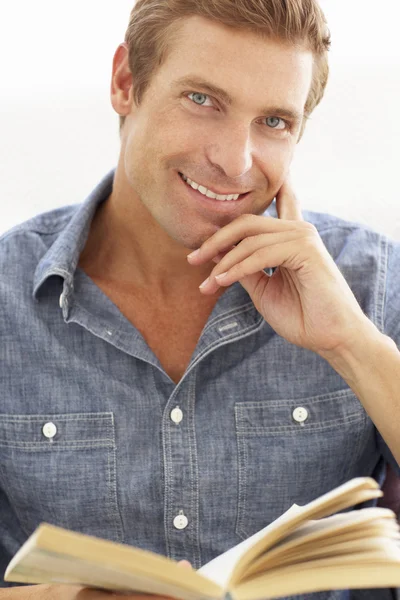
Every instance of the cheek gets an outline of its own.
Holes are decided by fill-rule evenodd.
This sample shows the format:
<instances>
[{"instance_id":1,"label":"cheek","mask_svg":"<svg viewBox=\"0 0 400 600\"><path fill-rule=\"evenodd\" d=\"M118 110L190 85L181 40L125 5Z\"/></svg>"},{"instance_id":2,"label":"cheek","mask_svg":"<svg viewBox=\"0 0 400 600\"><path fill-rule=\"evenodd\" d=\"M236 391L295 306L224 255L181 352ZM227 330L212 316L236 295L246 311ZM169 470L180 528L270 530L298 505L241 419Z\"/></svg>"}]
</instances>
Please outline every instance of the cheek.
<instances>
[{"instance_id":1,"label":"cheek","mask_svg":"<svg viewBox=\"0 0 400 600\"><path fill-rule=\"evenodd\" d=\"M167 164L174 161L174 157L182 155L193 151L193 147L196 139L196 135L193 129L172 113L163 117L159 115L147 126L145 135L141 137L140 143L141 149L141 154L146 153L146 160L153 164Z\"/></svg>"},{"instance_id":2,"label":"cheek","mask_svg":"<svg viewBox=\"0 0 400 600\"><path fill-rule=\"evenodd\" d=\"M164 144L161 132L157 132L155 124L150 119L146 122L137 122L130 132L126 142L124 157L126 169L130 176L141 181L154 176L156 170L155 166L162 157L163 153L168 146Z\"/></svg>"},{"instance_id":3,"label":"cheek","mask_svg":"<svg viewBox=\"0 0 400 600\"><path fill-rule=\"evenodd\" d=\"M276 195L288 176L294 152L294 144L289 140L284 140L278 141L274 140L269 143L268 147L264 146L261 160L258 164L264 175L268 185L268 197L273 199Z\"/></svg>"},{"instance_id":4,"label":"cheek","mask_svg":"<svg viewBox=\"0 0 400 600\"><path fill-rule=\"evenodd\" d=\"M269 151L264 151L262 155L262 166L263 170L271 184L274 183L278 184L284 178L285 178L289 170L293 158L294 150L293 145L289 142L283 139L280 143L276 141L270 145Z\"/></svg>"}]
</instances>

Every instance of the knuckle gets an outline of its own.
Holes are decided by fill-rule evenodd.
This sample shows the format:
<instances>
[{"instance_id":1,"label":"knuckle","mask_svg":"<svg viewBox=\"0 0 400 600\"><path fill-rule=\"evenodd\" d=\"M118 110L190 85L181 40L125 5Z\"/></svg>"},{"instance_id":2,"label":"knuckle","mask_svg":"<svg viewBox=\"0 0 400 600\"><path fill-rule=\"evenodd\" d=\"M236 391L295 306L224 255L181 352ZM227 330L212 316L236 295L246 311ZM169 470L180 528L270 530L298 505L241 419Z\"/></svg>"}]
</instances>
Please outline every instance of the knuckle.
<instances>
[{"instance_id":1,"label":"knuckle","mask_svg":"<svg viewBox=\"0 0 400 600\"><path fill-rule=\"evenodd\" d=\"M254 243L254 241L252 237L247 237L240 241L239 245L241 249L247 250L251 249Z\"/></svg>"},{"instance_id":2,"label":"knuckle","mask_svg":"<svg viewBox=\"0 0 400 600\"><path fill-rule=\"evenodd\" d=\"M258 249L254 252L253 257L257 262L259 261L263 261L265 258L267 254L267 251L265 247L263 247Z\"/></svg>"},{"instance_id":3,"label":"knuckle","mask_svg":"<svg viewBox=\"0 0 400 600\"><path fill-rule=\"evenodd\" d=\"M304 236L303 241L304 246L311 251L311 250L315 250L321 247L321 243L323 246L323 242L319 236L318 232L312 233L314 232L310 232L310 233Z\"/></svg>"},{"instance_id":4,"label":"knuckle","mask_svg":"<svg viewBox=\"0 0 400 600\"><path fill-rule=\"evenodd\" d=\"M307 231L309 231L315 234L318 234L318 231L314 224L311 223L306 221L303 221L303 228Z\"/></svg>"}]
</instances>

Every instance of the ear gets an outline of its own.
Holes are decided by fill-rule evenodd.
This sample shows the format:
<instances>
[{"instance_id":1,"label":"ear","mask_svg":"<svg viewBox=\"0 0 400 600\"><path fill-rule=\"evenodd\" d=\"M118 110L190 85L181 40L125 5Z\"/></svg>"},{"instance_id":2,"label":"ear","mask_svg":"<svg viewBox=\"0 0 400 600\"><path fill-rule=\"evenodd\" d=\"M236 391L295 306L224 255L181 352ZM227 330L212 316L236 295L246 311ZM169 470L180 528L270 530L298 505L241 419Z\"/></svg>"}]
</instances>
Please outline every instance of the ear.
<instances>
[{"instance_id":1,"label":"ear","mask_svg":"<svg viewBox=\"0 0 400 600\"><path fill-rule=\"evenodd\" d=\"M127 116L131 111L133 95L133 84L132 75L129 66L129 49L127 43L121 43L118 47L115 53L113 61L111 92L111 102L114 109L119 116Z\"/></svg>"}]
</instances>

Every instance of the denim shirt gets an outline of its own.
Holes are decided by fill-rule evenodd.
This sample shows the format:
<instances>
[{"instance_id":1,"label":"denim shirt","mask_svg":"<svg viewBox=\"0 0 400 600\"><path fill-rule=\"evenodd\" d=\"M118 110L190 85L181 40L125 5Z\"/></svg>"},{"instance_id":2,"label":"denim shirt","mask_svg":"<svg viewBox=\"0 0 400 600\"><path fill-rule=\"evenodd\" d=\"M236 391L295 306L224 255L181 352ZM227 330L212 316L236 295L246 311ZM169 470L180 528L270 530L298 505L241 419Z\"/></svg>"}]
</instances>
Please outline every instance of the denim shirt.
<instances>
[{"instance_id":1,"label":"denim shirt","mask_svg":"<svg viewBox=\"0 0 400 600\"><path fill-rule=\"evenodd\" d=\"M77 265L96 209L111 194L115 170L110 171L84 203L54 210L13 228L0 238L0 572L41 521L137 546L178 560L187 558L196 569L270 523L295 503L302 505L355 476L371 476L382 484L386 461L396 462L354 393L334 369L317 354L288 343L266 323L239 282L229 287L218 301L204 329L188 366L178 386L170 379L140 333ZM327 214L303 211L304 219L314 224L361 306L376 327L400 345L400 244L368 228ZM359 593L338 591L296 597L324 600L347 600L351 598L390 598L386 590ZM277 217L274 203L265 214Z\"/></svg>"}]
</instances>

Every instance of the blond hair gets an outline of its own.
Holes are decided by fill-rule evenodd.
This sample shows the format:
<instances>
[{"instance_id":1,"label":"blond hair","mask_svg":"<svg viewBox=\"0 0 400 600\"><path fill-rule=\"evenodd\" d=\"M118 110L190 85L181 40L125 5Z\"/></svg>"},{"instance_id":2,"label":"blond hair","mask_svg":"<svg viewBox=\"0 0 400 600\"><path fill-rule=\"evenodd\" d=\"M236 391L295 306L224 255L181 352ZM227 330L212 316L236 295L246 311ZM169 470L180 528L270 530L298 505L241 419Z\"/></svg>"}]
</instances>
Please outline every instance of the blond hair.
<instances>
[{"instance_id":1,"label":"blond hair","mask_svg":"<svg viewBox=\"0 0 400 600\"><path fill-rule=\"evenodd\" d=\"M182 19L191 16L200 16L236 29L250 30L256 34L306 48L313 53L314 59L313 80L304 109L305 114L299 139L303 135L306 119L322 99L327 84L329 72L328 59L328 51L330 47L330 36L325 17L317 0L138 0L131 12L129 25L125 37L129 50L129 65L133 78L133 94L136 105L140 104L144 94L150 83L152 76L165 60ZM120 133L125 121L125 116L120 116Z\"/></svg>"}]
</instances>

